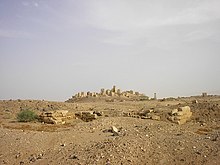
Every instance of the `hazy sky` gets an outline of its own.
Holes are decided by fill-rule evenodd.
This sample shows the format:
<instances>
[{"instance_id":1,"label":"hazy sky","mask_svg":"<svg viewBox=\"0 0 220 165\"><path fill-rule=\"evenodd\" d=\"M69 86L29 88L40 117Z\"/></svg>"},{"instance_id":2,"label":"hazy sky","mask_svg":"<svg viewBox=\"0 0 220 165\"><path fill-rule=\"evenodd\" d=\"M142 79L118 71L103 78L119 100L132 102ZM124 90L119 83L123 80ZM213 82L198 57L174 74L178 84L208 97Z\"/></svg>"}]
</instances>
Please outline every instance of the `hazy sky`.
<instances>
[{"instance_id":1,"label":"hazy sky","mask_svg":"<svg viewBox=\"0 0 220 165\"><path fill-rule=\"evenodd\" d=\"M133 89L152 97L155 91L159 97L198 95L203 92L215 94L220 94L220 0L0 0L0 99L43 99L64 101L79 91L98 91L102 88L111 88L113 84L125 90Z\"/></svg>"}]
</instances>

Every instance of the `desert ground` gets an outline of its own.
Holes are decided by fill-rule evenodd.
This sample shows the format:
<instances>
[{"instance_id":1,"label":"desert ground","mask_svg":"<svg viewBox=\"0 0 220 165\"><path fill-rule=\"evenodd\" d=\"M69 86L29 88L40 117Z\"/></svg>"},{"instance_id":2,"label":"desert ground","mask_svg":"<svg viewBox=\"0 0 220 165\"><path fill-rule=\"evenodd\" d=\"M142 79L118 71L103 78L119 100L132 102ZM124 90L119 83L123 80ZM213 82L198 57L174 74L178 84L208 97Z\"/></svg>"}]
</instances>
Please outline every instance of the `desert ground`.
<instances>
[{"instance_id":1,"label":"desert ground","mask_svg":"<svg viewBox=\"0 0 220 165\"><path fill-rule=\"evenodd\" d=\"M0 164L16 165L20 164L47 165L67 164L78 165L87 165L91 164L98 165L124 165L128 164L141 165L215 165L220 164L220 96L196 96L192 97L186 97L170 98L155 100L145 100L119 99L115 98L111 99L101 99L97 98L89 99L84 98L75 102L56 102L41 100L0 100ZM68 110L68 112L75 113L85 111L94 111L102 113L96 119L87 122L76 117L72 119L64 124L49 124L37 121L31 122L18 122L16 117L19 112L25 109L30 109L39 115L43 112L61 110ZM180 124L173 122L169 120L171 110L188 105L191 109L192 115L186 123ZM141 112L149 112L152 117L143 117L137 116ZM129 116L123 114L134 114ZM114 133L113 127L117 129Z\"/></svg>"}]
</instances>

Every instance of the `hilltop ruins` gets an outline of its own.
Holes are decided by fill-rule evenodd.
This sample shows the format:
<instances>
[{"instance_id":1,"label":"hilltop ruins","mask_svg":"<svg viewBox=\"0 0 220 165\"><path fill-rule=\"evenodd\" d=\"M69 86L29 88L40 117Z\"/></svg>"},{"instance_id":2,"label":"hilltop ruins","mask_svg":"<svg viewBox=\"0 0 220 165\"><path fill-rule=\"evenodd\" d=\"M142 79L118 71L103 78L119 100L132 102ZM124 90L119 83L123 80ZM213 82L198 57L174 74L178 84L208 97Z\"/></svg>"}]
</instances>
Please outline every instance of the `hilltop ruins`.
<instances>
[{"instance_id":1,"label":"hilltop ruins","mask_svg":"<svg viewBox=\"0 0 220 165\"><path fill-rule=\"evenodd\" d=\"M122 90L118 88L117 89L115 85L111 88L113 89L106 89L102 88L99 93L97 92L89 92L91 91L85 92L79 92L73 96L66 102L70 102L84 98L100 98L113 97L118 98L116 97L133 98L137 98L144 97L148 99L148 97L143 94L142 94L138 92L136 92L132 90L126 91L122 91Z\"/></svg>"}]
</instances>

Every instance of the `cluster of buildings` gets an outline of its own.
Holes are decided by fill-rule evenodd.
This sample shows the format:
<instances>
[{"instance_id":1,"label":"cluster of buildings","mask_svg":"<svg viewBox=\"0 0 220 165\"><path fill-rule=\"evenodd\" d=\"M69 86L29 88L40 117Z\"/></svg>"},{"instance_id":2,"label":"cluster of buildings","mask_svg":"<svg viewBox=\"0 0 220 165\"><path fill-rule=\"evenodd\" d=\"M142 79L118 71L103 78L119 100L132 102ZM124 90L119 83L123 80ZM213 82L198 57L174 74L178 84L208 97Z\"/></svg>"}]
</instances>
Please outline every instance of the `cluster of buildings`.
<instances>
[{"instance_id":1,"label":"cluster of buildings","mask_svg":"<svg viewBox=\"0 0 220 165\"><path fill-rule=\"evenodd\" d=\"M77 98L92 97L100 97L115 96L133 97L136 96L143 96L145 95L138 93L140 92L136 92L132 90L126 91L121 91L121 89L117 88L116 89L116 85L115 87L114 85L112 89L106 89L102 88L99 93L95 92L80 92L76 94L71 98Z\"/></svg>"}]
</instances>

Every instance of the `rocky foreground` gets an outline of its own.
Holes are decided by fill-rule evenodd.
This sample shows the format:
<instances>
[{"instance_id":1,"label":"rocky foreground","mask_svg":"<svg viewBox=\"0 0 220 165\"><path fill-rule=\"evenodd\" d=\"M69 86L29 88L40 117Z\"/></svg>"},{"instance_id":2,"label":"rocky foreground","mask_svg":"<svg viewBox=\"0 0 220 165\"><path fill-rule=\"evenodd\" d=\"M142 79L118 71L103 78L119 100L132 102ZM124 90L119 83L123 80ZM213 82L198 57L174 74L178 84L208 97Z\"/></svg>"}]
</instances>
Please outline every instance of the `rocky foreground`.
<instances>
[{"instance_id":1,"label":"rocky foreground","mask_svg":"<svg viewBox=\"0 0 220 165\"><path fill-rule=\"evenodd\" d=\"M92 102L87 102L70 103L28 100L10 100L0 101L0 164L46 164L50 165L61 164L85 165L90 164L110 165L127 164L170 165L189 164L196 165L205 164L209 165L220 164L220 96L195 97L171 99L140 101L120 101L114 100L110 102L103 100ZM64 123L50 124L43 122L33 122L21 123L16 120L16 114L25 109L29 109L41 115L46 112L61 111L67 111L76 115L68 121ZM178 123L175 119L179 118L178 114L184 114L177 108L186 106L190 107L190 113L185 115L189 117L184 123ZM82 117L83 112L95 112L95 118L91 120L85 120Z\"/></svg>"}]
</instances>

